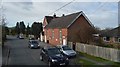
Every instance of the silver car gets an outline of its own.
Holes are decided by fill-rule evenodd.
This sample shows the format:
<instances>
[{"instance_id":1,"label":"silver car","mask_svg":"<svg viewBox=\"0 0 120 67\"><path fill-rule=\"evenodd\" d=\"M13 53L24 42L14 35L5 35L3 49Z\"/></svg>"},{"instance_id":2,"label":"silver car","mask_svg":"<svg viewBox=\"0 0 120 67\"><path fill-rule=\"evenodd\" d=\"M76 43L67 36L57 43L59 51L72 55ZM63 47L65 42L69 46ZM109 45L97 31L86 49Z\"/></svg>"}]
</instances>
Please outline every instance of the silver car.
<instances>
[{"instance_id":1,"label":"silver car","mask_svg":"<svg viewBox=\"0 0 120 67\"><path fill-rule=\"evenodd\" d=\"M57 46L63 54L64 55L68 57L68 58L73 57L77 56L76 55L76 52L72 49L66 45L57 45Z\"/></svg>"},{"instance_id":2,"label":"silver car","mask_svg":"<svg viewBox=\"0 0 120 67\"><path fill-rule=\"evenodd\" d=\"M29 44L28 47L31 48L40 48L39 42L36 40L29 40Z\"/></svg>"}]
</instances>

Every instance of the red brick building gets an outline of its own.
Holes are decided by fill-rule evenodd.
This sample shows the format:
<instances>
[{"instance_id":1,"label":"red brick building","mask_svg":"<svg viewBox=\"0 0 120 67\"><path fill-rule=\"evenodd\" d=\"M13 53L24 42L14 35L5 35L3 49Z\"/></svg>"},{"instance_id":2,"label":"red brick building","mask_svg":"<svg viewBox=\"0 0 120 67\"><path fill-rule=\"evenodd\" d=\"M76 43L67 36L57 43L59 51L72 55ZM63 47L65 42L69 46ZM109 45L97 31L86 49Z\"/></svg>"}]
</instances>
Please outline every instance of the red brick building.
<instances>
[{"instance_id":1,"label":"red brick building","mask_svg":"<svg viewBox=\"0 0 120 67\"><path fill-rule=\"evenodd\" d=\"M92 36L95 32L94 27L89 20L82 11L80 12L75 13L68 15L64 16L66 15L64 15L60 17L56 17L56 15L52 16L45 16L43 23L44 33L44 38L43 38L45 42L46 42L53 45L57 45L61 44L66 45L68 41L73 42L77 42L88 43L92 42L93 38L93 36Z\"/></svg>"}]
</instances>

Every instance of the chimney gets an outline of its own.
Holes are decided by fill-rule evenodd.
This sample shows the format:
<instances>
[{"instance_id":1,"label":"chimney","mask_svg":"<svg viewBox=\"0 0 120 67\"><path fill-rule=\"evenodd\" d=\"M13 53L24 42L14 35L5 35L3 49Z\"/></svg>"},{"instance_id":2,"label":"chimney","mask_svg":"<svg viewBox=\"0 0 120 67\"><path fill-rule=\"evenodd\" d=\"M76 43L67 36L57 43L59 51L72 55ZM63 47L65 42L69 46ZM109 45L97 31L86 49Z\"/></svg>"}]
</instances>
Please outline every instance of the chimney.
<instances>
[{"instance_id":1,"label":"chimney","mask_svg":"<svg viewBox=\"0 0 120 67\"><path fill-rule=\"evenodd\" d=\"M53 18L56 18L56 14L54 12Z\"/></svg>"},{"instance_id":2,"label":"chimney","mask_svg":"<svg viewBox=\"0 0 120 67\"><path fill-rule=\"evenodd\" d=\"M62 17L66 15L64 14L62 14Z\"/></svg>"}]
</instances>

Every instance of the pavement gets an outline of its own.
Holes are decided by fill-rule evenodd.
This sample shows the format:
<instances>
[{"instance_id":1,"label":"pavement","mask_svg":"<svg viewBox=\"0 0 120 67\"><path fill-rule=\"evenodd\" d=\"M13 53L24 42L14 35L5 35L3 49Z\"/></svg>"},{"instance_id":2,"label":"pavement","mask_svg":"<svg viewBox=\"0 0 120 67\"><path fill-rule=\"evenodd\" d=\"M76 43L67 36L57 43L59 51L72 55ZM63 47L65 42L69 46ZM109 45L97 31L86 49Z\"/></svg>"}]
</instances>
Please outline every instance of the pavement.
<instances>
[{"instance_id":1,"label":"pavement","mask_svg":"<svg viewBox=\"0 0 120 67\"><path fill-rule=\"evenodd\" d=\"M5 43L4 47L1 51L0 49L0 54L3 54L1 55L0 56L0 64L1 62L0 66L1 64L4 65L48 65L46 63L39 60L39 55L40 49L32 49L28 48L28 40L26 39L19 39L14 36L9 36L6 42ZM68 67L76 65L81 65L79 64L74 63L76 62L75 59L77 59L79 57L83 59L94 63L100 65L105 65L101 63L99 63L91 59L78 55L76 58L73 58L69 59L70 61L69 65L71 65ZM50 45L48 43L41 42L39 43L41 47L42 45L42 47L46 45ZM2 62L1 60L2 58Z\"/></svg>"},{"instance_id":2,"label":"pavement","mask_svg":"<svg viewBox=\"0 0 120 67\"><path fill-rule=\"evenodd\" d=\"M25 65L30 66L28 65L32 66L30 65L34 66L38 65L36 66L41 65L49 65L44 62L39 60L40 50L41 49L32 49L28 48L28 40L26 39L19 39L14 36L9 36L6 42L5 43L2 53L2 61L3 59L2 63L3 67L5 65ZM70 65L76 65L74 63L74 59L70 59ZM42 46L49 45L49 44L42 42L40 42L41 47Z\"/></svg>"},{"instance_id":3,"label":"pavement","mask_svg":"<svg viewBox=\"0 0 120 67\"><path fill-rule=\"evenodd\" d=\"M39 58L39 49L32 49L28 48L28 40L24 39L19 39L13 36L9 37L8 37L7 41L5 43L4 47L2 51L2 63L3 67L5 65L47 65L45 63L40 61Z\"/></svg>"},{"instance_id":4,"label":"pavement","mask_svg":"<svg viewBox=\"0 0 120 67\"><path fill-rule=\"evenodd\" d=\"M4 47L1 48L1 50L2 54L1 52L2 60L2 66L5 65L9 64L8 63L8 60L10 51L9 46L9 39L4 43Z\"/></svg>"}]
</instances>

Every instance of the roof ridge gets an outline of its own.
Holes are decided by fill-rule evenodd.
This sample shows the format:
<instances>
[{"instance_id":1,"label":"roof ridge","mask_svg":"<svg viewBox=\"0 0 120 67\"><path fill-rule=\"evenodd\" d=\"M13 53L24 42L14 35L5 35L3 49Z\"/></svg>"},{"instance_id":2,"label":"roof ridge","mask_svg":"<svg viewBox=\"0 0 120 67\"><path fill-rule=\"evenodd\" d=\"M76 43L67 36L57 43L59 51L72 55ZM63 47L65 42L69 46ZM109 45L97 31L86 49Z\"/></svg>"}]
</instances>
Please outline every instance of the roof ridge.
<instances>
[{"instance_id":1,"label":"roof ridge","mask_svg":"<svg viewBox=\"0 0 120 67\"><path fill-rule=\"evenodd\" d=\"M83 11L78 11L80 12L77 12L66 15L65 16L73 15L74 14L81 13Z\"/></svg>"},{"instance_id":2,"label":"roof ridge","mask_svg":"<svg viewBox=\"0 0 120 67\"><path fill-rule=\"evenodd\" d=\"M68 28L80 15L83 14L83 11L79 11L79 12L72 13L64 16L62 16L58 18L53 18L50 22L50 24L46 25L46 27L44 28ZM56 24L57 24L57 25L56 26ZM59 25L59 26L58 27L58 25ZM51 26L52 26L53 27L51 27Z\"/></svg>"},{"instance_id":3,"label":"roof ridge","mask_svg":"<svg viewBox=\"0 0 120 67\"><path fill-rule=\"evenodd\" d=\"M83 11L78 11L80 12L73 13L63 16L57 18L53 18L52 20L57 19L64 17L66 17L72 15L79 13L79 14Z\"/></svg>"}]
</instances>

